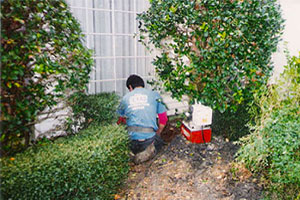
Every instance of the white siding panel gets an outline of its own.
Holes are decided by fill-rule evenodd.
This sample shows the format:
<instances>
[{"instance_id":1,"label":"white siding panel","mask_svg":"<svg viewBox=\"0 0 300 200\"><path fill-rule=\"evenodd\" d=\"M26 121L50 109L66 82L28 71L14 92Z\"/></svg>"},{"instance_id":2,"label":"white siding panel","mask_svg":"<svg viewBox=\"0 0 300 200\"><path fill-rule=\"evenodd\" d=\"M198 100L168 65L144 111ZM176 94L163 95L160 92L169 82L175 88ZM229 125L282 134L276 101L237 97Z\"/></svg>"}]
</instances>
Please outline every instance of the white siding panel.
<instances>
[{"instance_id":1,"label":"white siding panel","mask_svg":"<svg viewBox=\"0 0 300 200\"><path fill-rule=\"evenodd\" d=\"M188 110L188 99L185 97L183 97L181 101L174 99L168 94L163 94L161 95L163 99L163 100L166 105L168 109L167 111L167 115L169 116L177 114L180 114Z\"/></svg>"}]
</instances>

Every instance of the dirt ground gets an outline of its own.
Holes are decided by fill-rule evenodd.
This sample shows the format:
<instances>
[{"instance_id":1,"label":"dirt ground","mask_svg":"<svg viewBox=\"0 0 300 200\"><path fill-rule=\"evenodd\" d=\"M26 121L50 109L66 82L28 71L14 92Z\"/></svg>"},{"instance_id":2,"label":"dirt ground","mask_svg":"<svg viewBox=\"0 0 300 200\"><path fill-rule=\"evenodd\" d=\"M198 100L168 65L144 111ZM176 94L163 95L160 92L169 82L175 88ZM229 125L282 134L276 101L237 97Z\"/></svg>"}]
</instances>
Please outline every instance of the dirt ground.
<instances>
[{"instance_id":1,"label":"dirt ground","mask_svg":"<svg viewBox=\"0 0 300 200\"><path fill-rule=\"evenodd\" d=\"M162 137L168 142L154 159L139 165L132 164L128 179L123 190L114 199L147 200L213 200L217 199L226 200L254 200L262 198L262 188L257 184L257 180L251 176L251 173L245 169L241 168L237 171L233 171L231 162L233 161L235 153L239 147L228 141L228 140L218 136L213 136L211 143L201 144L194 144L189 142L180 134L180 130L176 126L176 121L169 122L162 135Z\"/></svg>"}]
</instances>

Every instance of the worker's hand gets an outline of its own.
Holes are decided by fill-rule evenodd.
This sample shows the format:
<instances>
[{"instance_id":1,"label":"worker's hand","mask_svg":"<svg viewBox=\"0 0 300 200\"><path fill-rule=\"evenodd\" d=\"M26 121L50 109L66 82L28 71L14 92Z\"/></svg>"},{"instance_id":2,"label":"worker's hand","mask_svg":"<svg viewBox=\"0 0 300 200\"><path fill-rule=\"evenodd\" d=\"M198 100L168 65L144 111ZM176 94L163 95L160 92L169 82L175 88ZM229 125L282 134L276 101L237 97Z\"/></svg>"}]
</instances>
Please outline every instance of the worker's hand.
<instances>
[{"instance_id":1,"label":"worker's hand","mask_svg":"<svg viewBox=\"0 0 300 200\"><path fill-rule=\"evenodd\" d=\"M161 132L162 132L165 126L164 124L159 124L159 126L156 132L157 135L161 136Z\"/></svg>"},{"instance_id":2,"label":"worker's hand","mask_svg":"<svg viewBox=\"0 0 300 200\"><path fill-rule=\"evenodd\" d=\"M126 118L121 116L120 116L117 122L118 125L122 124L126 124Z\"/></svg>"},{"instance_id":3,"label":"worker's hand","mask_svg":"<svg viewBox=\"0 0 300 200\"><path fill-rule=\"evenodd\" d=\"M159 136L161 136L161 131L156 131L156 134Z\"/></svg>"}]
</instances>

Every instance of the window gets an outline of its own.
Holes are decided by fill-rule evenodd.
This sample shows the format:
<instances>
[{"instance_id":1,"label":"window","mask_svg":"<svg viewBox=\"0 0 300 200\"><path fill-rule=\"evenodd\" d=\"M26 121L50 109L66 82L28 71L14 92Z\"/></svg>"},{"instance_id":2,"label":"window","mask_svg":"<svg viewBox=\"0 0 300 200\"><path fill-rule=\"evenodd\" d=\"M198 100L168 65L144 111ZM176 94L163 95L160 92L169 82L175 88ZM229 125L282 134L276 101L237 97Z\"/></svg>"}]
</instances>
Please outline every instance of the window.
<instances>
[{"instance_id":1,"label":"window","mask_svg":"<svg viewBox=\"0 0 300 200\"><path fill-rule=\"evenodd\" d=\"M122 96L128 91L125 84L128 76L133 73L142 76L145 81L154 78L154 68L151 63L152 56L146 50L143 45L138 42L138 38L134 37L135 33L138 33L138 24L136 20L136 14L145 10L148 6L148 0L67 0L74 15L78 19L81 24L83 32L86 37L86 46L94 51L94 67L90 75L89 89L89 93L109 92L113 91Z\"/></svg>"}]
</instances>

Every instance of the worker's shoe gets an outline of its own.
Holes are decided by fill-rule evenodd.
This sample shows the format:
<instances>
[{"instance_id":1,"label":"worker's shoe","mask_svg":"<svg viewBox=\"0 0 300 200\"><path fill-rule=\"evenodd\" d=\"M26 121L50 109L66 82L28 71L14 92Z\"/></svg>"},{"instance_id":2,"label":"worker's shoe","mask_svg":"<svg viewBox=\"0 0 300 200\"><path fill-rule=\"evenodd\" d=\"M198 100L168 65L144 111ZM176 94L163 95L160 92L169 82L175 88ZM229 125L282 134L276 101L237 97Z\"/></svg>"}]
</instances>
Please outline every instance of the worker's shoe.
<instances>
[{"instance_id":1,"label":"worker's shoe","mask_svg":"<svg viewBox=\"0 0 300 200\"><path fill-rule=\"evenodd\" d=\"M151 159L155 156L156 152L155 148L154 143L151 143L145 150L136 154L133 154L131 157L132 159L135 164L139 164L143 162L147 161Z\"/></svg>"}]
</instances>

